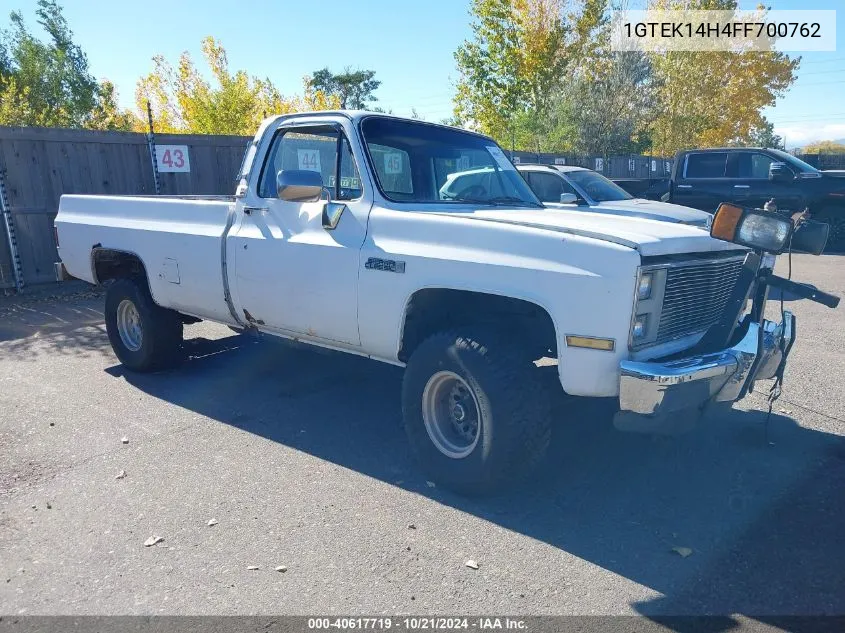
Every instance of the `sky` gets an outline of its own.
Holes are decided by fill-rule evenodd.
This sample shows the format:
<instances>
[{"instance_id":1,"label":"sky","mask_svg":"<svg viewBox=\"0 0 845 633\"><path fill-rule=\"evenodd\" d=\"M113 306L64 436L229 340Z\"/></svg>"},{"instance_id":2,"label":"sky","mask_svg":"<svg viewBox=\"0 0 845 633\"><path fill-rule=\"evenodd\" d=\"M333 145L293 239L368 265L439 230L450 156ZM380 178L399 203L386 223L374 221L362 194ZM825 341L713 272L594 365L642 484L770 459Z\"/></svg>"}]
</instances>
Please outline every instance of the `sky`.
<instances>
[{"instance_id":1,"label":"sky","mask_svg":"<svg viewBox=\"0 0 845 633\"><path fill-rule=\"evenodd\" d=\"M200 41L211 34L225 45L231 70L244 69L252 75L270 78L285 95L302 92L302 77L326 66L337 72L347 67L376 70L376 78L383 82L377 93L378 105L399 115L410 115L412 107L426 119L436 121L451 115L454 86L458 76L452 52L471 35L468 0L369 0L359 3L348 0L238 0L146 0L142 4L122 1L60 0L75 39L88 56L91 72L100 79L107 78L116 85L122 107L134 107L134 92L137 79L153 70L152 57L159 53L174 63L186 49L197 62L201 62ZM795 83L784 97L764 112L790 147L816 140L845 138L845 3L841 0L766 0L772 9L837 9L837 51L805 53ZM6 26L9 11L19 10L34 31L37 27L35 15L36 0L0 0L0 29ZM751 10L758 2L741 0L740 7Z\"/></svg>"}]
</instances>

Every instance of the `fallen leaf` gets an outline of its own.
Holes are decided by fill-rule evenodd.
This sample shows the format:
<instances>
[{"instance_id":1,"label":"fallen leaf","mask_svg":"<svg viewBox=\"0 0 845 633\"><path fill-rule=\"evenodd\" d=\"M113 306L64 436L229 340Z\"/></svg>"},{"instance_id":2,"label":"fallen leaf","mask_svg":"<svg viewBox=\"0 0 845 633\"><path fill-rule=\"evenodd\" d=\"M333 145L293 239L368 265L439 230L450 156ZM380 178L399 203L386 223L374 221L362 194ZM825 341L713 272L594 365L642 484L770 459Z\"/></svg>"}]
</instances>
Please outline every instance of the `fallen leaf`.
<instances>
[{"instance_id":1,"label":"fallen leaf","mask_svg":"<svg viewBox=\"0 0 845 633\"><path fill-rule=\"evenodd\" d=\"M436 486L436 484L432 481L426 481L426 485L430 488L435 488Z\"/></svg>"},{"instance_id":2,"label":"fallen leaf","mask_svg":"<svg viewBox=\"0 0 845 633\"><path fill-rule=\"evenodd\" d=\"M275 567L275 571L282 573L286 572L287 571L287 567L283 565L282 565Z\"/></svg>"},{"instance_id":3,"label":"fallen leaf","mask_svg":"<svg viewBox=\"0 0 845 633\"><path fill-rule=\"evenodd\" d=\"M693 552L692 548L677 546L673 546L671 550L684 558L689 557Z\"/></svg>"},{"instance_id":4,"label":"fallen leaf","mask_svg":"<svg viewBox=\"0 0 845 633\"><path fill-rule=\"evenodd\" d=\"M416 525L412 523L408 525L409 530L410 529L416 529Z\"/></svg>"},{"instance_id":5,"label":"fallen leaf","mask_svg":"<svg viewBox=\"0 0 845 633\"><path fill-rule=\"evenodd\" d=\"M126 477L126 471L124 470L120 470L118 474L115 477L115 479L122 479Z\"/></svg>"},{"instance_id":6,"label":"fallen leaf","mask_svg":"<svg viewBox=\"0 0 845 633\"><path fill-rule=\"evenodd\" d=\"M164 541L164 538L159 536L150 536L144 543L144 547L150 547Z\"/></svg>"},{"instance_id":7,"label":"fallen leaf","mask_svg":"<svg viewBox=\"0 0 845 633\"><path fill-rule=\"evenodd\" d=\"M477 570L479 567L478 563L474 560L471 559L466 561L465 566L475 570Z\"/></svg>"},{"instance_id":8,"label":"fallen leaf","mask_svg":"<svg viewBox=\"0 0 845 633\"><path fill-rule=\"evenodd\" d=\"M122 443L124 444L128 444L129 442L129 438L124 436L121 440Z\"/></svg>"},{"instance_id":9,"label":"fallen leaf","mask_svg":"<svg viewBox=\"0 0 845 633\"><path fill-rule=\"evenodd\" d=\"M212 518L207 523L207 524L209 527L214 526L218 524L218 522L216 519Z\"/></svg>"},{"instance_id":10,"label":"fallen leaf","mask_svg":"<svg viewBox=\"0 0 845 633\"><path fill-rule=\"evenodd\" d=\"M50 502L46 502L46 508L48 509L52 509L52 506Z\"/></svg>"},{"instance_id":11,"label":"fallen leaf","mask_svg":"<svg viewBox=\"0 0 845 633\"><path fill-rule=\"evenodd\" d=\"M259 566L254 565L252 566L248 566L247 569L248 570L252 571L259 570Z\"/></svg>"},{"instance_id":12,"label":"fallen leaf","mask_svg":"<svg viewBox=\"0 0 845 633\"><path fill-rule=\"evenodd\" d=\"M780 413L783 413L787 415L791 415L792 413L792 411L787 409L781 408L779 410Z\"/></svg>"}]
</instances>

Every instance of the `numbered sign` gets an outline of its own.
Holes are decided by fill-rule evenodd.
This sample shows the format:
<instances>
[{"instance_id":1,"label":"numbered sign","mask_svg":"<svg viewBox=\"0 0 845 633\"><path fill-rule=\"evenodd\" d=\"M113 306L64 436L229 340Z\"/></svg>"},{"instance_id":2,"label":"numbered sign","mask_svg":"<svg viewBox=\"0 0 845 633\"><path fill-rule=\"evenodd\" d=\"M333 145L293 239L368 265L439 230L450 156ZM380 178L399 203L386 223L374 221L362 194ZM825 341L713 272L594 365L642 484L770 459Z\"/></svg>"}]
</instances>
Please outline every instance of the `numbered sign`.
<instances>
[{"instance_id":1,"label":"numbered sign","mask_svg":"<svg viewBox=\"0 0 845 633\"><path fill-rule=\"evenodd\" d=\"M631 173L635 172L635 167L636 167L634 158L629 158L628 167L630 173L631 171Z\"/></svg>"},{"instance_id":2,"label":"numbered sign","mask_svg":"<svg viewBox=\"0 0 845 633\"><path fill-rule=\"evenodd\" d=\"M657 161L653 159L651 162L651 170L652 172L656 172L657 170Z\"/></svg>"},{"instance_id":3,"label":"numbered sign","mask_svg":"<svg viewBox=\"0 0 845 633\"><path fill-rule=\"evenodd\" d=\"M162 173L173 172L190 172L190 166L188 145L156 145L155 149L157 166L158 171Z\"/></svg>"},{"instance_id":4,"label":"numbered sign","mask_svg":"<svg viewBox=\"0 0 845 633\"><path fill-rule=\"evenodd\" d=\"M596 158L595 161L595 170L599 172L603 171L603 158Z\"/></svg>"},{"instance_id":5,"label":"numbered sign","mask_svg":"<svg viewBox=\"0 0 845 633\"><path fill-rule=\"evenodd\" d=\"M297 149L298 164L299 170L305 170L319 172L321 173L320 154L319 149Z\"/></svg>"},{"instance_id":6,"label":"numbered sign","mask_svg":"<svg viewBox=\"0 0 845 633\"><path fill-rule=\"evenodd\" d=\"M566 165L566 158L564 157L556 157L554 160L554 164L557 165Z\"/></svg>"},{"instance_id":7,"label":"numbered sign","mask_svg":"<svg viewBox=\"0 0 845 633\"><path fill-rule=\"evenodd\" d=\"M393 175L402 173L402 155L398 152L389 152L384 155L384 172L388 175Z\"/></svg>"},{"instance_id":8,"label":"numbered sign","mask_svg":"<svg viewBox=\"0 0 845 633\"><path fill-rule=\"evenodd\" d=\"M519 165L517 164L521 164L521 160L519 156L514 156L513 159L513 163Z\"/></svg>"}]
</instances>

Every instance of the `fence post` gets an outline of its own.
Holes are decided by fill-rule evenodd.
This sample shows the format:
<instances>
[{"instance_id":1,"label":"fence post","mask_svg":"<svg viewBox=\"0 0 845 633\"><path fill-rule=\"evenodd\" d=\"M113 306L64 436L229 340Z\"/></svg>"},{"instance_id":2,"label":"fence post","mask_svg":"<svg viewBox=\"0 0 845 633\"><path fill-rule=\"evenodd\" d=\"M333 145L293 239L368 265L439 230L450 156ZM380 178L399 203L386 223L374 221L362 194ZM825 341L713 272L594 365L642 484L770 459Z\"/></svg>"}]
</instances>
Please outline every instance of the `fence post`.
<instances>
[{"instance_id":1,"label":"fence post","mask_svg":"<svg viewBox=\"0 0 845 633\"><path fill-rule=\"evenodd\" d=\"M8 200L6 191L4 170L0 167L0 213L3 217L4 226L8 243L16 290L20 293L23 289L24 285L22 266L17 246L17 241L14 220L12 216L10 204Z\"/></svg>"},{"instance_id":2,"label":"fence post","mask_svg":"<svg viewBox=\"0 0 845 633\"><path fill-rule=\"evenodd\" d=\"M147 135L147 140L152 166L154 181L155 193L160 195L160 180L157 165L155 146L155 141L151 105L149 99L147 102L147 108L149 131Z\"/></svg>"}]
</instances>

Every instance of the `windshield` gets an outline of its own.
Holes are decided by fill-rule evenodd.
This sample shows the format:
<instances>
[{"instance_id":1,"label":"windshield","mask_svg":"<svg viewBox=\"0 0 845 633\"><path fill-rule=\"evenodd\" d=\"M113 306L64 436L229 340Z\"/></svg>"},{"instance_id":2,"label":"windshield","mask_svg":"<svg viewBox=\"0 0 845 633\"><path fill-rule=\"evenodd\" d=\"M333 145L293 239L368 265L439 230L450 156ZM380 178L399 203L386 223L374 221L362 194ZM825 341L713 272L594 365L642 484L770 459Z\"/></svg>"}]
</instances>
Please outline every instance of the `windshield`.
<instances>
[{"instance_id":1,"label":"windshield","mask_svg":"<svg viewBox=\"0 0 845 633\"><path fill-rule=\"evenodd\" d=\"M608 179L594 171L588 170L574 170L566 173L566 176L590 198L597 202L625 200L634 198L624 190Z\"/></svg>"},{"instance_id":2,"label":"windshield","mask_svg":"<svg viewBox=\"0 0 845 633\"><path fill-rule=\"evenodd\" d=\"M373 165L380 190L387 199L399 202L432 203L469 203L496 206L542 206L525 181L495 142L481 136L439 126L380 117L368 117L361 123L362 134Z\"/></svg>"},{"instance_id":3,"label":"windshield","mask_svg":"<svg viewBox=\"0 0 845 633\"><path fill-rule=\"evenodd\" d=\"M819 170L805 162L790 154L789 153L774 149L770 149L769 151L783 161L801 172L810 173L818 173Z\"/></svg>"}]
</instances>

